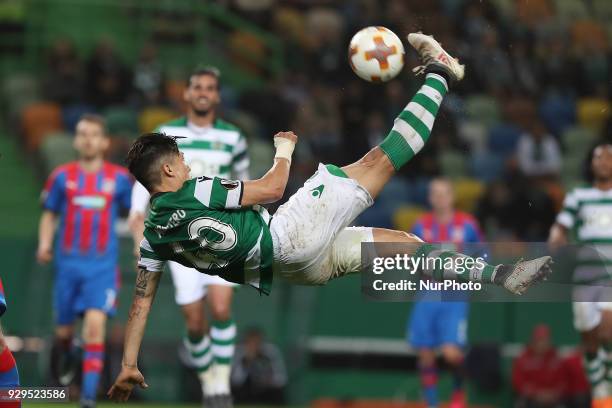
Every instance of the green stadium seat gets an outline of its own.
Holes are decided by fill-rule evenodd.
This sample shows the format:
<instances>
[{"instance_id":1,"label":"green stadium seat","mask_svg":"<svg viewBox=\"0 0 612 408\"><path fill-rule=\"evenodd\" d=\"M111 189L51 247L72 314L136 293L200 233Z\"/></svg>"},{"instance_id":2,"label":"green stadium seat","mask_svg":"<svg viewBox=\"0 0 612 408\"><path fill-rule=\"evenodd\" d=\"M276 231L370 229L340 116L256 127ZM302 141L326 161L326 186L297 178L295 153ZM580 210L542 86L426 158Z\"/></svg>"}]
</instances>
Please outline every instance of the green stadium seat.
<instances>
[{"instance_id":1,"label":"green stadium seat","mask_svg":"<svg viewBox=\"0 0 612 408\"><path fill-rule=\"evenodd\" d=\"M50 174L53 169L60 165L73 160L77 157L73 145L73 137L68 133L59 132L47 135L42 142L39 150L43 161L45 174Z\"/></svg>"},{"instance_id":2,"label":"green stadium seat","mask_svg":"<svg viewBox=\"0 0 612 408\"><path fill-rule=\"evenodd\" d=\"M468 118L480 122L488 127L499 121L500 117L499 107L495 99L485 95L475 95L467 98L465 107Z\"/></svg>"},{"instance_id":3,"label":"green stadium seat","mask_svg":"<svg viewBox=\"0 0 612 408\"><path fill-rule=\"evenodd\" d=\"M104 115L106 119L108 131L110 135L133 136L138 134L138 116L136 111L130 108L118 106L107 109Z\"/></svg>"},{"instance_id":4,"label":"green stadium seat","mask_svg":"<svg viewBox=\"0 0 612 408\"><path fill-rule=\"evenodd\" d=\"M487 129L481 122L474 120L463 120L458 125L458 132L460 139L468 144L471 152L481 152L487 149L488 137Z\"/></svg>"},{"instance_id":5,"label":"green stadium seat","mask_svg":"<svg viewBox=\"0 0 612 408\"><path fill-rule=\"evenodd\" d=\"M594 17L598 19L603 22L612 20L612 2L609 0L592 0L592 4L594 15Z\"/></svg>"},{"instance_id":6,"label":"green stadium seat","mask_svg":"<svg viewBox=\"0 0 612 408\"><path fill-rule=\"evenodd\" d=\"M491 3L493 3L498 11L500 11L503 16L508 19L510 19L514 17L515 13L514 1L512 0L491 0Z\"/></svg>"},{"instance_id":7,"label":"green stadium seat","mask_svg":"<svg viewBox=\"0 0 612 408\"><path fill-rule=\"evenodd\" d=\"M564 157L563 165L561 171L561 179L564 187L566 191L571 188L582 183L583 173L586 155L579 155L577 154Z\"/></svg>"},{"instance_id":8,"label":"green stadium seat","mask_svg":"<svg viewBox=\"0 0 612 408\"><path fill-rule=\"evenodd\" d=\"M438 158L443 175L451 179L457 179L462 178L466 176L467 172L466 156L456 151L449 150L442 153Z\"/></svg>"},{"instance_id":9,"label":"green stadium seat","mask_svg":"<svg viewBox=\"0 0 612 408\"><path fill-rule=\"evenodd\" d=\"M4 106L6 106L9 114L11 118L16 118L24 107L31 104L40 99L40 93L39 84L35 78L28 74L21 74L7 75L2 82L2 94L1 96Z\"/></svg>"},{"instance_id":10,"label":"green stadium seat","mask_svg":"<svg viewBox=\"0 0 612 408\"><path fill-rule=\"evenodd\" d=\"M576 157L579 160L583 160L586 156L589 150L597 140L597 134L591 129L578 126L569 128L563 132L562 140L565 150L564 161L571 160Z\"/></svg>"},{"instance_id":11,"label":"green stadium seat","mask_svg":"<svg viewBox=\"0 0 612 408\"><path fill-rule=\"evenodd\" d=\"M555 0L554 3L556 12L558 17L562 20L566 22L572 21L578 19L586 19L590 17L586 4L582 1Z\"/></svg>"}]
</instances>

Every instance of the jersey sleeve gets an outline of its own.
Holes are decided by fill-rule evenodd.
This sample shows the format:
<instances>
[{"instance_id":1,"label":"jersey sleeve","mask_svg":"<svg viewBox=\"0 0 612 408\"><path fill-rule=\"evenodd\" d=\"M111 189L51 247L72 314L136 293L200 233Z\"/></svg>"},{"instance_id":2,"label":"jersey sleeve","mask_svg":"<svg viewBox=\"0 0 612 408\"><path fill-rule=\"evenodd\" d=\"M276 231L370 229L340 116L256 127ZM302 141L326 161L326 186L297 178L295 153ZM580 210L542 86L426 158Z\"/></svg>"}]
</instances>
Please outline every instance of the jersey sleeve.
<instances>
[{"instance_id":1,"label":"jersey sleeve","mask_svg":"<svg viewBox=\"0 0 612 408\"><path fill-rule=\"evenodd\" d=\"M145 214L148 207L150 197L150 193L146 189L140 182L136 181L131 191L131 202L130 213L136 213Z\"/></svg>"},{"instance_id":2,"label":"jersey sleeve","mask_svg":"<svg viewBox=\"0 0 612 408\"><path fill-rule=\"evenodd\" d=\"M162 272L165 262L163 259L156 254L150 244L146 238L143 238L140 244L140 258L138 262L138 267L146 270L150 272Z\"/></svg>"},{"instance_id":3,"label":"jersey sleeve","mask_svg":"<svg viewBox=\"0 0 612 408\"><path fill-rule=\"evenodd\" d=\"M481 231L480 227L478 223L475 219L470 218L466 224L465 227L466 234L465 241L469 243L477 243L483 241L483 235Z\"/></svg>"},{"instance_id":4,"label":"jersey sleeve","mask_svg":"<svg viewBox=\"0 0 612 408\"><path fill-rule=\"evenodd\" d=\"M131 178L126 174L120 174L117 179L118 188L117 189L117 201L122 208L127 209L131 209L131 199L132 189L133 183Z\"/></svg>"},{"instance_id":5,"label":"jersey sleeve","mask_svg":"<svg viewBox=\"0 0 612 408\"><path fill-rule=\"evenodd\" d=\"M236 179L241 180L245 180L249 179L249 172L250 160L248 155L247 142L245 137L241 132L239 140L235 147L233 152L232 163L232 174Z\"/></svg>"},{"instance_id":6,"label":"jersey sleeve","mask_svg":"<svg viewBox=\"0 0 612 408\"><path fill-rule=\"evenodd\" d=\"M410 231L413 234L422 239L423 233L423 226L421 222L420 221L416 221L418 222L415 222Z\"/></svg>"},{"instance_id":7,"label":"jersey sleeve","mask_svg":"<svg viewBox=\"0 0 612 408\"><path fill-rule=\"evenodd\" d=\"M564 200L562 209L560 213L556 216L556 222L561 225L570 230L575 224L578 211L579 204L575 193L572 192L567 194Z\"/></svg>"},{"instance_id":8,"label":"jersey sleeve","mask_svg":"<svg viewBox=\"0 0 612 408\"><path fill-rule=\"evenodd\" d=\"M196 180L194 194L195 198L205 206L213 210L232 209L239 209L243 191L243 181L228 180L217 177L212 178L204 177L200 177Z\"/></svg>"},{"instance_id":9,"label":"jersey sleeve","mask_svg":"<svg viewBox=\"0 0 612 408\"><path fill-rule=\"evenodd\" d=\"M41 195L41 201L44 209L52 211L56 213L60 212L65 199L65 194L63 186L65 185L65 173L57 169L48 177Z\"/></svg>"}]
</instances>

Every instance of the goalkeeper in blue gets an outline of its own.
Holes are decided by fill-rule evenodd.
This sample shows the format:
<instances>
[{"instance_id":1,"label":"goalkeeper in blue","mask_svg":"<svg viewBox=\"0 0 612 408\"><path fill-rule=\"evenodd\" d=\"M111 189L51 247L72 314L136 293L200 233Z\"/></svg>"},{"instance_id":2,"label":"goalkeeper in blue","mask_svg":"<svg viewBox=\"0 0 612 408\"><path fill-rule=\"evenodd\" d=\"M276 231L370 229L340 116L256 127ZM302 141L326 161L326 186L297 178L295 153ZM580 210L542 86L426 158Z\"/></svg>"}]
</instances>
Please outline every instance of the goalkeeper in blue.
<instances>
[{"instance_id":1,"label":"goalkeeper in blue","mask_svg":"<svg viewBox=\"0 0 612 408\"><path fill-rule=\"evenodd\" d=\"M139 137L128 154L127 161L131 173L151 192L151 212L146 221L134 297L129 313L121 371L108 395L116 401L126 401L135 385L148 387L136 364L148 316L165 262L171 260L195 268L203 273L218 275L229 281L253 286L263 293L269 293L273 277L283 278L295 284L321 285L332 279L361 271L361 242L411 243L411 255L430 258L465 257L461 254L437 249L409 233L379 228L348 227L357 216L371 205L391 177L419 152L430 136L436 114L450 83L463 79L464 68L431 37L418 33L408 35L408 41L422 57L425 83L400 115L386 138L357 162L340 168L333 165L319 165L318 171L271 217L261 205L281 200L288 180L292 153L298 136L291 132L280 132L274 138L276 154L273 166L260 180L236 181L203 177L189 180L189 169L179 151L174 137L161 134L152 134ZM524 292L531 284L550 273L550 256L511 265L479 264L468 272L421 270L421 274L442 279L459 279L500 285L517 294Z\"/></svg>"}]
</instances>

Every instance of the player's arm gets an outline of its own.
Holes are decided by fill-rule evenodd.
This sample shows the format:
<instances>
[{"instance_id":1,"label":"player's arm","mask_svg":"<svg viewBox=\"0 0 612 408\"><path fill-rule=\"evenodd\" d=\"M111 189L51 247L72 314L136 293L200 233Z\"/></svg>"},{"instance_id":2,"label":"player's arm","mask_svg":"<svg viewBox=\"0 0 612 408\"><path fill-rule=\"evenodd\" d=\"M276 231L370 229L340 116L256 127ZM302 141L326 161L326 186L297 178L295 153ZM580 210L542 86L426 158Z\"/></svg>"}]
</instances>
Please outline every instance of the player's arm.
<instances>
[{"instance_id":1,"label":"player's arm","mask_svg":"<svg viewBox=\"0 0 612 408\"><path fill-rule=\"evenodd\" d=\"M549 247L551 250L555 250L563 246L568 244L569 239L568 238L570 229L575 225L579 207L577 199L573 193L566 194L561 212L557 215L555 223L552 226L549 233L548 242Z\"/></svg>"},{"instance_id":2,"label":"player's arm","mask_svg":"<svg viewBox=\"0 0 612 408\"><path fill-rule=\"evenodd\" d=\"M568 228L562 225L556 221L552 226L549 233L548 242L549 247L553 250L557 249L563 246L568 244Z\"/></svg>"},{"instance_id":3,"label":"player's arm","mask_svg":"<svg viewBox=\"0 0 612 408\"><path fill-rule=\"evenodd\" d=\"M136 182L133 187L131 193L131 203L130 212L128 218L128 223L134 244L134 254L137 259L140 255L140 244L144 237L144 233L145 225L144 227L145 216L150 196L149 192L146 189L141 183Z\"/></svg>"},{"instance_id":4,"label":"player's arm","mask_svg":"<svg viewBox=\"0 0 612 408\"><path fill-rule=\"evenodd\" d=\"M45 264L51 261L53 256L52 247L53 249L53 240L57 216L56 213L50 210L43 210L39 223L38 238L38 247L36 256L39 263Z\"/></svg>"},{"instance_id":5,"label":"player's arm","mask_svg":"<svg viewBox=\"0 0 612 408\"><path fill-rule=\"evenodd\" d=\"M274 138L274 143L276 151L273 167L261 178L256 180L243 182L243 188L242 197L240 203L241 206L250 206L260 204L272 203L281 199L284 193L287 183L289 175L292 153L298 138L293 132L278 132Z\"/></svg>"},{"instance_id":6,"label":"player's arm","mask_svg":"<svg viewBox=\"0 0 612 408\"><path fill-rule=\"evenodd\" d=\"M138 369L137 364L138 356L145 330L148 316L160 281L161 272L152 272L140 267L137 276L135 289L127 323L124 344L124 350L122 362L122 369L115 382L109 391L108 396L112 399L118 402L123 402L127 401L135 385L139 385L142 388L147 388L144 378Z\"/></svg>"},{"instance_id":7,"label":"player's arm","mask_svg":"<svg viewBox=\"0 0 612 408\"><path fill-rule=\"evenodd\" d=\"M53 240L55 232L57 216L60 212L66 200L64 191L66 179L65 173L61 167L54 170L47 180L43 189L41 196L41 202L43 210L39 223L38 240L38 246L36 255L38 262L42 264L47 263L52 260L53 254Z\"/></svg>"}]
</instances>

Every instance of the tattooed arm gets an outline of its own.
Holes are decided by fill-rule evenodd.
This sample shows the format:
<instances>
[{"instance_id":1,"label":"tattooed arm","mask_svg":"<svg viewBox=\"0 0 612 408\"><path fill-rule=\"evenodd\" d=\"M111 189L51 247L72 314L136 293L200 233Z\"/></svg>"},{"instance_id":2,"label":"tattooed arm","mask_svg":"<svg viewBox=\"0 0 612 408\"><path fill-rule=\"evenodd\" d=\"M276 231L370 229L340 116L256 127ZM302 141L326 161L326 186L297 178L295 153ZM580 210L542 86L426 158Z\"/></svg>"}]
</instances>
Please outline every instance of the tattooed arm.
<instances>
[{"instance_id":1,"label":"tattooed arm","mask_svg":"<svg viewBox=\"0 0 612 408\"><path fill-rule=\"evenodd\" d=\"M124 350L122 364L122 370L108 394L110 398L119 401L127 401L134 385L138 384L143 388L147 387L144 378L137 368L137 360L146 325L148 315L158 287L161 275L161 272L150 272L144 269L140 268L137 275L134 295L128 318L124 343Z\"/></svg>"}]
</instances>

